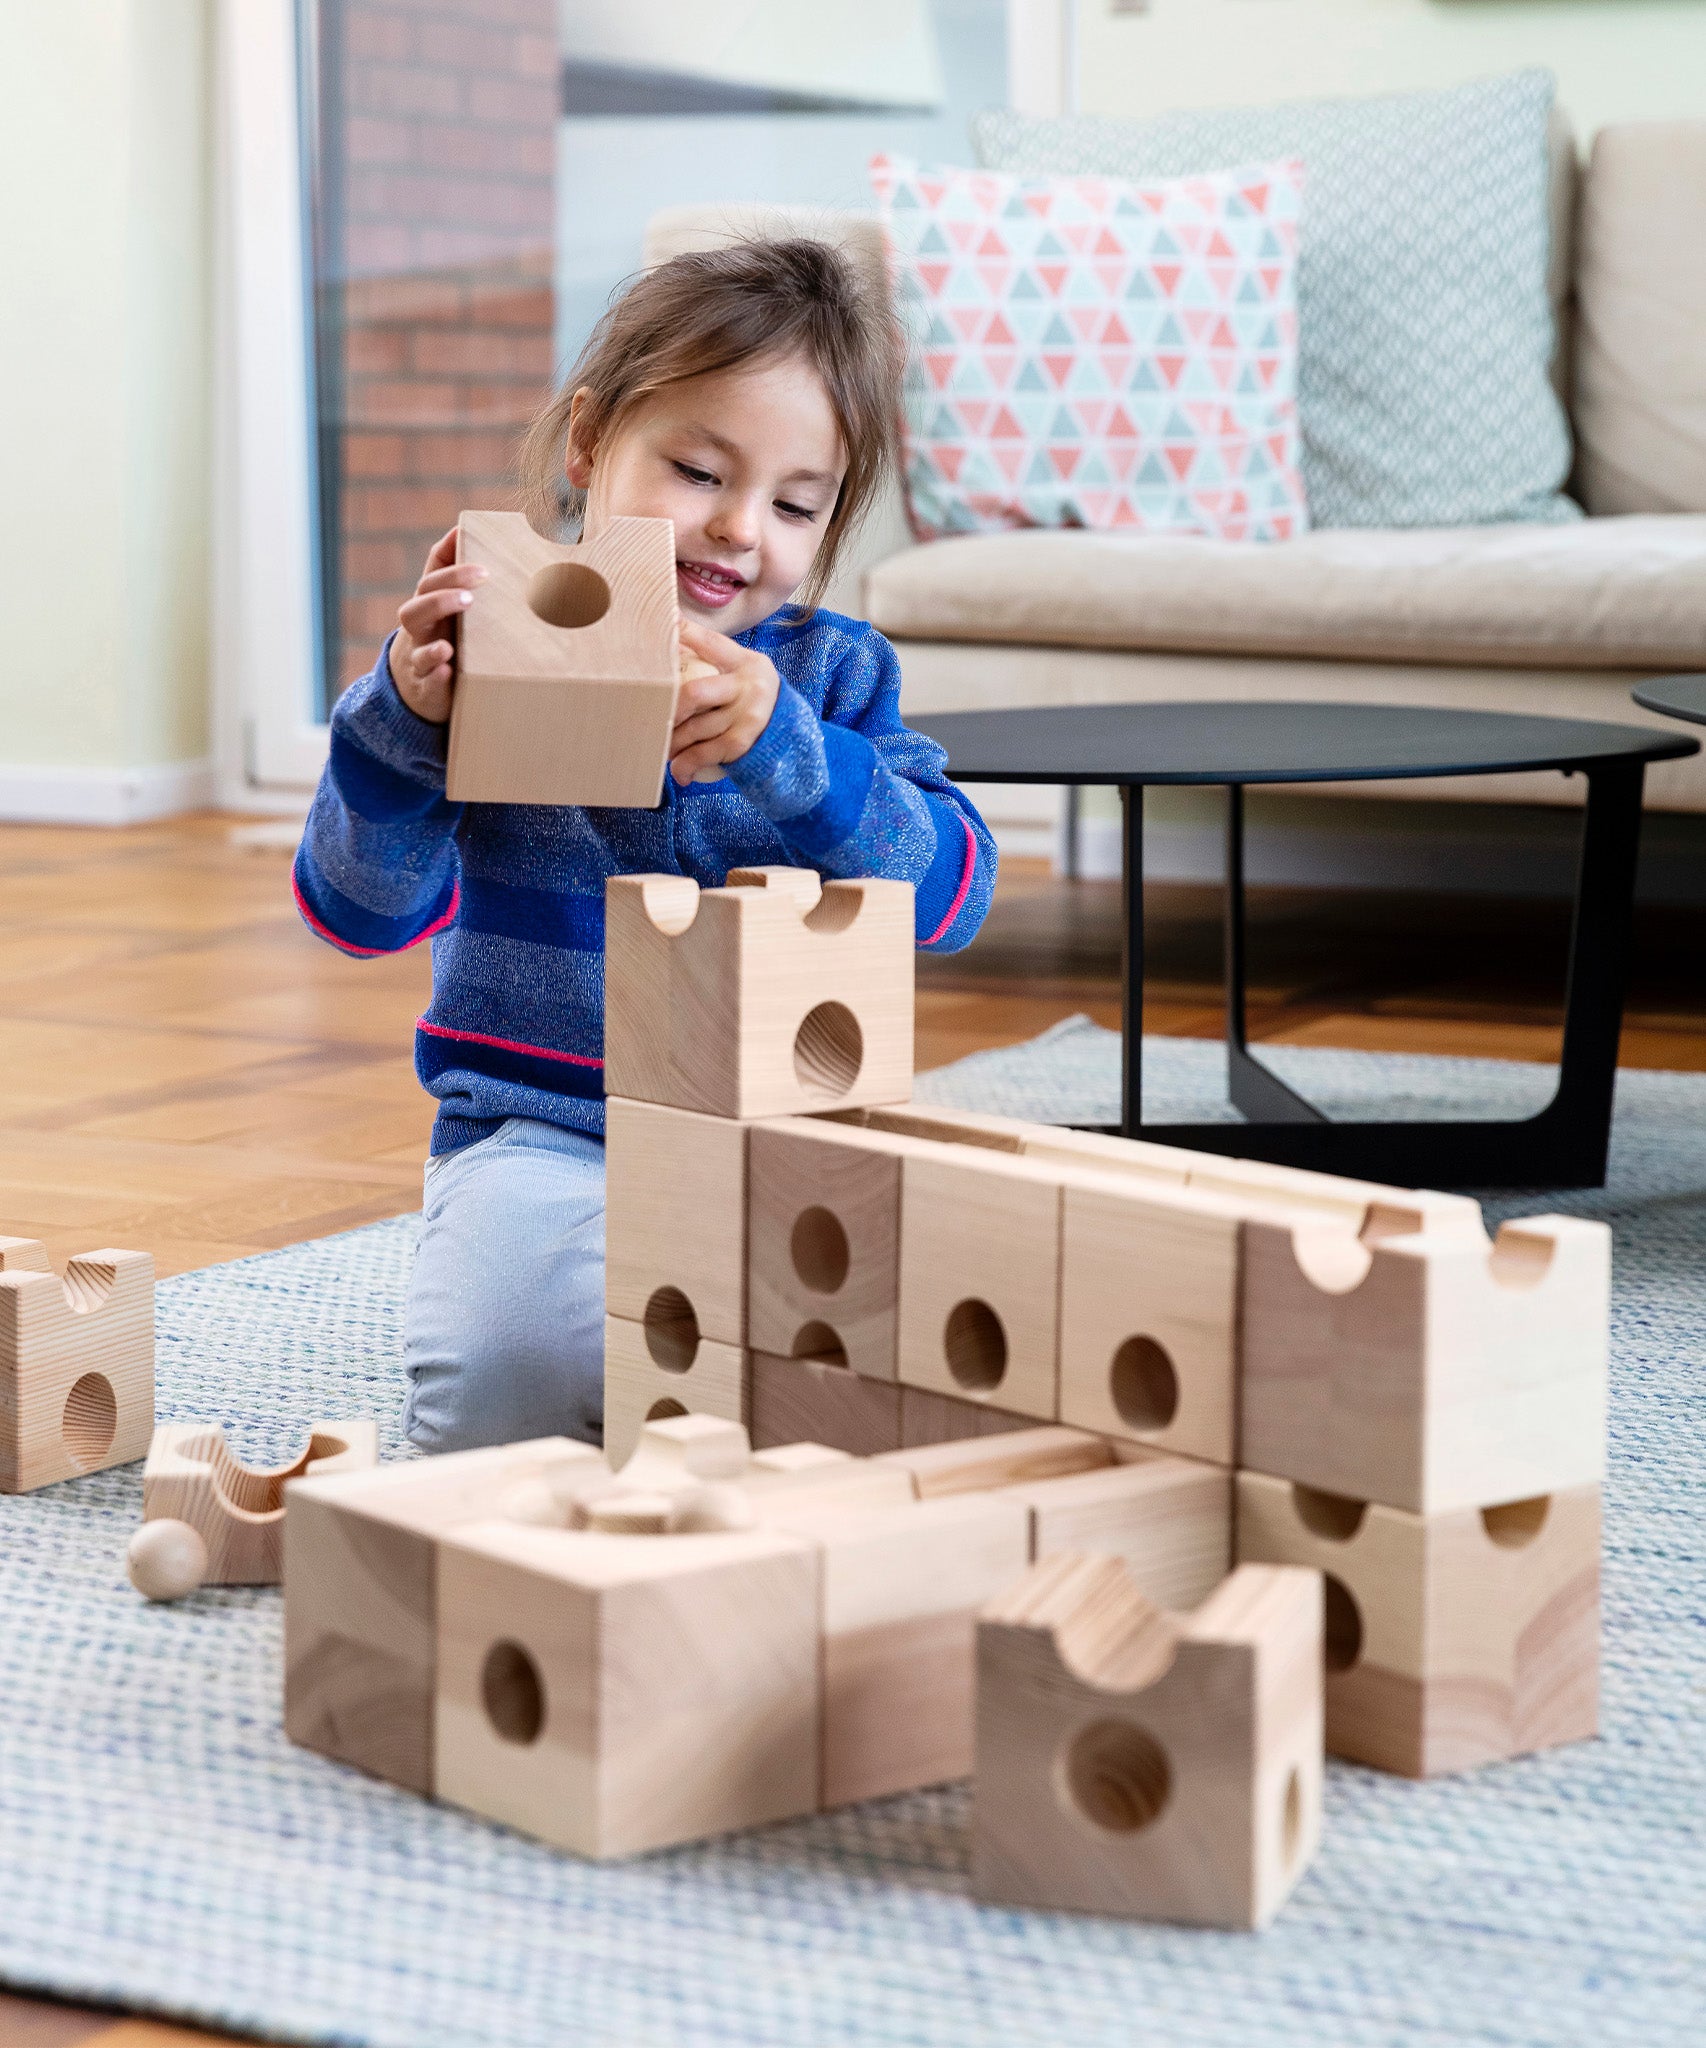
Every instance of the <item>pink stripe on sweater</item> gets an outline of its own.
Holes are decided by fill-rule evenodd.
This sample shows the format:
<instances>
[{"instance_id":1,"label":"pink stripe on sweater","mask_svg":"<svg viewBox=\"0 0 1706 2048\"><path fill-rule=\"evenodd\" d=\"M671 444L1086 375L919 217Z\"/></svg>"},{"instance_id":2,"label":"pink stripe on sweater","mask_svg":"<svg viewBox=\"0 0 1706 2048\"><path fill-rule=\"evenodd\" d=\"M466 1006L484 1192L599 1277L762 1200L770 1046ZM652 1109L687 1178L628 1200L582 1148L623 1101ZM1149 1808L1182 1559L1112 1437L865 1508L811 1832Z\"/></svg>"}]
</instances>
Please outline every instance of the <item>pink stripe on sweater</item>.
<instances>
[{"instance_id":1,"label":"pink stripe on sweater","mask_svg":"<svg viewBox=\"0 0 1706 2048\"><path fill-rule=\"evenodd\" d=\"M396 948L370 948L360 946L343 938L326 926L314 913L305 899L293 871L291 881L294 900L303 919L316 934L346 953L358 957L383 957L395 952L410 949L454 923L459 908L460 883L455 884L449 905L439 919Z\"/></svg>"},{"instance_id":2,"label":"pink stripe on sweater","mask_svg":"<svg viewBox=\"0 0 1706 2048\"><path fill-rule=\"evenodd\" d=\"M480 1044L550 1060L591 1068L602 1069L602 1059L552 1049L490 1035L458 1030L432 1023L423 1018L417 1020L417 1029L430 1035L454 1041Z\"/></svg>"},{"instance_id":3,"label":"pink stripe on sweater","mask_svg":"<svg viewBox=\"0 0 1706 2048\"><path fill-rule=\"evenodd\" d=\"M966 834L967 850L965 865L957 892L945 916L934 932L923 943L929 946L939 941L951 926L965 903L975 872L977 853L976 835L969 821L962 814L958 814Z\"/></svg>"}]
</instances>

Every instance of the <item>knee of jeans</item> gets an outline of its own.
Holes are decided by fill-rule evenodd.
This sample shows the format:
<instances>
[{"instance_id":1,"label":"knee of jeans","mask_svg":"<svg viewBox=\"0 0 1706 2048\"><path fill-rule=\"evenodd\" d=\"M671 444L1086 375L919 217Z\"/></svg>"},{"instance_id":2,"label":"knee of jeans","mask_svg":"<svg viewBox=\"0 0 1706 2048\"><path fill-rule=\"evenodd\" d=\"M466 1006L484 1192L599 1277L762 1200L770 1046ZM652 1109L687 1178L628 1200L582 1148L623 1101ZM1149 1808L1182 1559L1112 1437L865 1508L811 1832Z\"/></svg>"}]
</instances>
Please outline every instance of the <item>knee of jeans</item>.
<instances>
[{"instance_id":1,"label":"knee of jeans","mask_svg":"<svg viewBox=\"0 0 1706 2048\"><path fill-rule=\"evenodd\" d=\"M467 1330L453 1350L414 1346L406 1363L411 1384L404 1417L404 1431L412 1446L429 1453L456 1451L552 1435L567 1435L596 1444L602 1440L602 1343L553 1340L550 1331L485 1325Z\"/></svg>"}]
</instances>

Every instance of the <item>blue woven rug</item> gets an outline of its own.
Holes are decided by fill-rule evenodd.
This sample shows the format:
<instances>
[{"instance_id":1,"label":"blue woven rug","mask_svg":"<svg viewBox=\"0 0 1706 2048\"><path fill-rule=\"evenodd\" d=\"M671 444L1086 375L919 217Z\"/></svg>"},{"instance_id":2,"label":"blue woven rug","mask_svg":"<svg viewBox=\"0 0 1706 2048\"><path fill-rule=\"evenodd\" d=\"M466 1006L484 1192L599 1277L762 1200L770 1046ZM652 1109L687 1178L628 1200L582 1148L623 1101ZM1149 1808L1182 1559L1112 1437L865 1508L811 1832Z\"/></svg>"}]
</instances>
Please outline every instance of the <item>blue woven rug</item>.
<instances>
[{"instance_id":1,"label":"blue woven rug","mask_svg":"<svg viewBox=\"0 0 1706 2048\"><path fill-rule=\"evenodd\" d=\"M1606 1572L1605 1736L1600 1742L1422 1787L1332 1765L1322 1854L1265 1937L1217 1935L980 1908L967 1898L966 1796L957 1789L903 1797L615 1867L594 1868L290 1748L279 1727L279 1595L212 1589L177 1608L147 1609L125 1585L121 1552L141 1510L139 1466L0 1502L0 1978L16 1987L115 2002L286 2040L414 2048L840 2048L949 2048L994 2042L1077 2048L1454 2048L1467 2043L1698 2048L1706 2034L1706 1537L1702 1529L1706 1076L1624 1074L1610 1187L1585 1197L1498 1204L1500 1211L1557 1205L1610 1220L1618 1245ZM404 1220L167 1281L160 1289L159 1412L170 1419L259 1418L241 1437L248 1453L287 1454L303 1420L374 1412L396 1450L398 1318L414 1227ZM1108 1115L1117 1086L1109 1035L1073 1024L1030 1046L977 1057L920 1085L934 1099L1043 1117ZM1286 1070L1330 1105L1508 1113L1546 1093L1537 1069L1311 1051L1284 1055ZM1154 1042L1152 1113L1201 1115L1220 1084L1216 1047Z\"/></svg>"}]
</instances>

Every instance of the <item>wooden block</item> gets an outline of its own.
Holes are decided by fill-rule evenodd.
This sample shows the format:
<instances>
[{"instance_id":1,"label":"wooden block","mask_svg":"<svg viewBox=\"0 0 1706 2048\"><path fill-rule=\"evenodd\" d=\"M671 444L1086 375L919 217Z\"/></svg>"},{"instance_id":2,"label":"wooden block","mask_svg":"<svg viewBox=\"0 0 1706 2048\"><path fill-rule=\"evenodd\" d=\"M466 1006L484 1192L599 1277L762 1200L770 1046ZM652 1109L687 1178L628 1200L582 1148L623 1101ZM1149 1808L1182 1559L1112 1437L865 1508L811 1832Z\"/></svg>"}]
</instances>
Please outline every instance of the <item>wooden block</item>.
<instances>
[{"instance_id":1,"label":"wooden block","mask_svg":"<svg viewBox=\"0 0 1706 2048\"><path fill-rule=\"evenodd\" d=\"M801 1443L754 1452L743 1485L761 1523L804 1503L845 1512L903 1506L919 1498L913 1476L903 1465L887 1463L883 1457L858 1458L823 1444Z\"/></svg>"},{"instance_id":2,"label":"wooden block","mask_svg":"<svg viewBox=\"0 0 1706 2048\"><path fill-rule=\"evenodd\" d=\"M1598 1482L1603 1471L1611 1234L1603 1224L1563 1216L1506 1222L1491 1245L1482 1234L1449 1229L1362 1243L1341 1229L1308 1230L1252 1221L1246 1225L1242 1344L1240 1463L1317 1488L1420 1513L1480 1506Z\"/></svg>"},{"instance_id":3,"label":"wooden block","mask_svg":"<svg viewBox=\"0 0 1706 2048\"><path fill-rule=\"evenodd\" d=\"M700 1338L689 1342L680 1329L660 1319L649 1325L607 1315L605 1329L604 1404L604 1447L613 1466L621 1467L633 1453L645 1423L675 1416L701 1413L739 1424L747 1420L747 1360L741 1348Z\"/></svg>"},{"instance_id":4,"label":"wooden block","mask_svg":"<svg viewBox=\"0 0 1706 2048\"><path fill-rule=\"evenodd\" d=\"M973 1889L985 1901L1235 1928L1261 1928L1273 1917L1318 1846L1322 1773L1321 1582L1315 1573L1249 1565L1232 1574L1193 1615L1169 1614L1141 1596L1121 1559L1061 1553L1036 1564L1018 1585L986 1607L978 1626L977 1771L973 1826Z\"/></svg>"},{"instance_id":5,"label":"wooden block","mask_svg":"<svg viewBox=\"0 0 1706 2048\"><path fill-rule=\"evenodd\" d=\"M747 1126L659 1104L612 1098L606 1100L606 1307L608 1314L648 1326L672 1356L688 1352L700 1337L733 1347L746 1345Z\"/></svg>"},{"instance_id":6,"label":"wooden block","mask_svg":"<svg viewBox=\"0 0 1706 2048\"><path fill-rule=\"evenodd\" d=\"M910 885L879 879L821 882L809 869L756 869L731 872L727 887L703 891L683 876L614 875L606 884L605 1079L608 1093L734 1118L772 1117L872 1101L903 1100L910 1091L913 1054L914 912Z\"/></svg>"},{"instance_id":7,"label":"wooden block","mask_svg":"<svg viewBox=\"0 0 1706 2048\"><path fill-rule=\"evenodd\" d=\"M381 1466L369 1472L292 1480L285 1489L284 1580L285 1638L285 1732L292 1741L422 1794L431 1794L437 1623L437 1535L463 1521L493 1517L512 1490L566 1464L603 1468L596 1450L568 1439L555 1438Z\"/></svg>"},{"instance_id":8,"label":"wooden block","mask_svg":"<svg viewBox=\"0 0 1706 2048\"><path fill-rule=\"evenodd\" d=\"M708 1482L743 1479L750 1463L749 1435L739 1422L701 1413L647 1422L633 1452L619 1470L624 1487L666 1493Z\"/></svg>"},{"instance_id":9,"label":"wooden block","mask_svg":"<svg viewBox=\"0 0 1706 2048\"><path fill-rule=\"evenodd\" d=\"M103 1248L69 1260L62 1282L34 1241L10 1239L0 1249L0 1493L19 1493L145 1457L153 1429L154 1367L154 1263L147 1253Z\"/></svg>"},{"instance_id":10,"label":"wooden block","mask_svg":"<svg viewBox=\"0 0 1706 2048\"><path fill-rule=\"evenodd\" d=\"M277 1585L282 1577L286 1482L295 1478L371 1469L378 1463L377 1424L370 1419L311 1423L308 1444L296 1458L273 1469L247 1466L230 1452L222 1425L166 1424L154 1430L143 1474L143 1520L177 1520L197 1529L207 1549L204 1584Z\"/></svg>"},{"instance_id":11,"label":"wooden block","mask_svg":"<svg viewBox=\"0 0 1706 2048\"><path fill-rule=\"evenodd\" d=\"M1598 1726L1600 1494L1592 1485L1501 1506L1425 1515L1343 1498L1253 1472L1237 1476L1237 1556L1311 1566L1325 1574L1326 1744L1336 1754L1412 1777L1450 1772L1592 1736Z\"/></svg>"},{"instance_id":12,"label":"wooden block","mask_svg":"<svg viewBox=\"0 0 1706 2048\"><path fill-rule=\"evenodd\" d=\"M862 1376L892 1381L897 1378L896 1330L901 1212L901 1165L910 1141L836 1121L798 1118L753 1126L750 1142L748 1303L751 1346L777 1356L838 1356Z\"/></svg>"},{"instance_id":13,"label":"wooden block","mask_svg":"<svg viewBox=\"0 0 1706 2048\"><path fill-rule=\"evenodd\" d=\"M1000 1494L968 1495L859 1511L805 1499L770 1522L819 1546L823 1685L821 1805L831 1807L967 1776L973 1767L976 1613L1023 1573L1028 1563L1029 1518L1021 1503Z\"/></svg>"},{"instance_id":14,"label":"wooden block","mask_svg":"<svg viewBox=\"0 0 1706 2048\"><path fill-rule=\"evenodd\" d=\"M863 1378L843 1365L810 1358L777 1358L755 1350L750 1356L749 1426L755 1447L764 1448L794 1443L808 1437L861 1457L901 1447L901 1390L895 1382Z\"/></svg>"},{"instance_id":15,"label":"wooden block","mask_svg":"<svg viewBox=\"0 0 1706 2048\"><path fill-rule=\"evenodd\" d=\"M974 1437L1000 1434L1033 1428L1033 1419L962 1398L950 1397L903 1385L900 1389L900 1448L912 1449Z\"/></svg>"},{"instance_id":16,"label":"wooden block","mask_svg":"<svg viewBox=\"0 0 1706 2048\"><path fill-rule=\"evenodd\" d=\"M920 1499L990 1489L1105 1467L1114 1461L1108 1441L1089 1433L1059 1426L1044 1426L902 1450L870 1460L873 1466L899 1467L909 1473Z\"/></svg>"},{"instance_id":17,"label":"wooden block","mask_svg":"<svg viewBox=\"0 0 1706 2048\"><path fill-rule=\"evenodd\" d=\"M464 511L460 516L458 562L484 565L490 575L462 618L449 739L446 793L453 802L652 807L660 798L680 672L674 533L667 520L618 517L582 546L564 547L541 538L519 514Z\"/></svg>"},{"instance_id":18,"label":"wooden block","mask_svg":"<svg viewBox=\"0 0 1706 2048\"><path fill-rule=\"evenodd\" d=\"M709 1535L613 1535L484 1524L457 1531L440 1544L436 1776L438 1796L585 1857L616 1857L812 1812L817 1798L820 1697L816 1550L809 1542L769 1530Z\"/></svg>"},{"instance_id":19,"label":"wooden block","mask_svg":"<svg viewBox=\"0 0 1706 2048\"><path fill-rule=\"evenodd\" d=\"M1062 1551L1118 1556L1125 1562L1139 1593L1171 1611L1195 1608L1226 1578L1233 1562L1233 1475L1221 1467L1132 1446L1114 1466L1042 1481L1023 1482L1002 1492L1026 1505L1031 1519L1031 1556L1035 1561Z\"/></svg>"},{"instance_id":20,"label":"wooden block","mask_svg":"<svg viewBox=\"0 0 1706 2048\"><path fill-rule=\"evenodd\" d=\"M978 1148L909 1153L902 1163L903 1218L899 1302L899 1373L909 1385L1048 1420L1058 1414L1059 1184L1054 1170Z\"/></svg>"}]
</instances>

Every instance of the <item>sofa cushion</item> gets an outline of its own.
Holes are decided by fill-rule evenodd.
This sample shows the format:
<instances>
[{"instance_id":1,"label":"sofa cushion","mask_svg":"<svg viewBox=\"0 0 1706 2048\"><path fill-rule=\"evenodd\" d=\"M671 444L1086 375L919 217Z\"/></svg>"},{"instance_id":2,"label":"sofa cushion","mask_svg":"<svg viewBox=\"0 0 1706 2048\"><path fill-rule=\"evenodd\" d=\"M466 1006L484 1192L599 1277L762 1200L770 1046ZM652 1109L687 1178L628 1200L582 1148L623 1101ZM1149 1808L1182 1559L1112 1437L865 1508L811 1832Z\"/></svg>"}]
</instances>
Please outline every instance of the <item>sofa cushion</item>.
<instances>
[{"instance_id":1,"label":"sofa cushion","mask_svg":"<svg viewBox=\"0 0 1706 2048\"><path fill-rule=\"evenodd\" d=\"M1297 154L1304 160L1306 194L1299 263L1300 401L1306 486L1312 526L1409 527L1574 517L1577 508L1559 493L1571 460L1567 422L1547 375L1554 333L1548 291L1550 74L1530 71L1437 92L1213 110L1184 109L1144 120L1090 116L1042 120L1007 111L978 114L972 127L982 161L997 170L1142 179L1192 174L1231 164Z\"/></svg>"},{"instance_id":2,"label":"sofa cushion","mask_svg":"<svg viewBox=\"0 0 1706 2048\"><path fill-rule=\"evenodd\" d=\"M1378 660L1651 670L1706 666L1706 517L1626 517L1571 524L1397 531L1315 531L1292 541L1262 545L1182 537L1136 537L1054 531L956 538L904 550L877 565L866 582L869 617L893 637Z\"/></svg>"},{"instance_id":3,"label":"sofa cushion","mask_svg":"<svg viewBox=\"0 0 1706 2048\"><path fill-rule=\"evenodd\" d=\"M1578 479L1591 512L1706 512L1706 197L1706 121L1611 126L1597 134L1583 186L1580 224L1574 403L1579 445Z\"/></svg>"}]
</instances>

